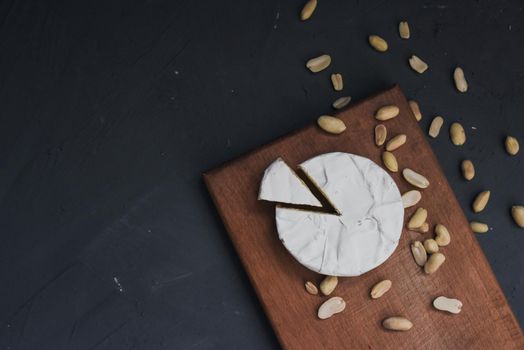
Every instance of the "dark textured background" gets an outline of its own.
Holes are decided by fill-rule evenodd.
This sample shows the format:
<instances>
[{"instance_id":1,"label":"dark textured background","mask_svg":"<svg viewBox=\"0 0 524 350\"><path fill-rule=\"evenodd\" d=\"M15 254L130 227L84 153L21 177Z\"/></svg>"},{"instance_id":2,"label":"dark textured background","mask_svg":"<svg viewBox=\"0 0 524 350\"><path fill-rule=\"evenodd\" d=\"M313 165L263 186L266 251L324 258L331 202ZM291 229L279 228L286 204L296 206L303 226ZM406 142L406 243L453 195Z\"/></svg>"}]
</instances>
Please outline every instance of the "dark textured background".
<instances>
[{"instance_id":1,"label":"dark textured background","mask_svg":"<svg viewBox=\"0 0 524 350\"><path fill-rule=\"evenodd\" d=\"M432 145L468 217L487 221L493 229L478 238L518 319L524 323L524 231L513 224L509 212L510 204L524 202L523 153L511 159L503 150L503 137L510 132L524 141L524 4L519 1L321 1L313 19L303 24L297 18L304 1L58 1L5 0L0 2L0 343L1 349L153 349L268 348L279 347L201 180L200 173L315 120L318 115L331 112L330 103L339 95L330 87L329 72L340 71L345 77L344 93L359 99L397 83L420 104L424 115L421 127L426 128L435 114L464 123L469 139L463 148L452 147L445 132ZM326 51L334 60L328 71L313 76L304 67L306 59ZM492 199L485 213L475 216L468 207L474 194L484 188L492 189ZM471 88L467 95L455 92L450 74L455 65L463 66ZM460 178L459 161L467 156L476 163L477 177L469 184ZM368 47L367 34L382 34L392 48L384 55ZM422 77L409 69L406 59L414 52L431 65ZM397 35L397 22L407 18L412 28L412 40L402 42Z\"/></svg>"}]
</instances>

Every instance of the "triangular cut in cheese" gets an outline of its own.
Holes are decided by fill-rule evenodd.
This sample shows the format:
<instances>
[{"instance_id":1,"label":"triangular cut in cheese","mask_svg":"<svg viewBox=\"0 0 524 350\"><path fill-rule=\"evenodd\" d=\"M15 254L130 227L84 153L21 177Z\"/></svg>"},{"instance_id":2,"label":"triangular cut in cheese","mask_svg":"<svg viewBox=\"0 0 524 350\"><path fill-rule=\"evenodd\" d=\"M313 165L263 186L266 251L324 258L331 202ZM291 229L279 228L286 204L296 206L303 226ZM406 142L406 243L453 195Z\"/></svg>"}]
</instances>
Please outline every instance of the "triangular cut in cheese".
<instances>
[{"instance_id":1,"label":"triangular cut in cheese","mask_svg":"<svg viewBox=\"0 0 524 350\"><path fill-rule=\"evenodd\" d=\"M260 187L259 195L258 199L268 201L289 204L309 206L323 208L321 202L317 199L299 176L284 162L282 158L279 158L266 168Z\"/></svg>"},{"instance_id":2,"label":"triangular cut in cheese","mask_svg":"<svg viewBox=\"0 0 524 350\"><path fill-rule=\"evenodd\" d=\"M342 213L336 208L327 195L317 183L302 167L300 164L297 173L315 196L320 199L324 212L339 215Z\"/></svg>"}]
</instances>

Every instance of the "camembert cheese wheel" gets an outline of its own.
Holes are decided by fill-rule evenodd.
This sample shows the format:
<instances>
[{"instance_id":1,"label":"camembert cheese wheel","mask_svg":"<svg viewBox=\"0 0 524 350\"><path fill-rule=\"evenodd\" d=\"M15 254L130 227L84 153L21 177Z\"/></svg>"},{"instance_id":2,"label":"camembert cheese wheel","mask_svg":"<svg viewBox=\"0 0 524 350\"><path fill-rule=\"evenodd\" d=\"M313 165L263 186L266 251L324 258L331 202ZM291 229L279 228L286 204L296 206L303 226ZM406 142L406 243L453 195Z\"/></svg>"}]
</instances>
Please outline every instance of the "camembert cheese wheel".
<instances>
[{"instance_id":1,"label":"camembert cheese wheel","mask_svg":"<svg viewBox=\"0 0 524 350\"><path fill-rule=\"evenodd\" d=\"M276 223L279 236L283 244L299 263L320 274L336 276L358 276L382 264L394 251L398 244L403 227L404 210L399 190L391 176L373 161L363 157L347 153L336 152L319 155L302 163L300 167L337 210L340 215L289 208L276 207Z\"/></svg>"}]
</instances>

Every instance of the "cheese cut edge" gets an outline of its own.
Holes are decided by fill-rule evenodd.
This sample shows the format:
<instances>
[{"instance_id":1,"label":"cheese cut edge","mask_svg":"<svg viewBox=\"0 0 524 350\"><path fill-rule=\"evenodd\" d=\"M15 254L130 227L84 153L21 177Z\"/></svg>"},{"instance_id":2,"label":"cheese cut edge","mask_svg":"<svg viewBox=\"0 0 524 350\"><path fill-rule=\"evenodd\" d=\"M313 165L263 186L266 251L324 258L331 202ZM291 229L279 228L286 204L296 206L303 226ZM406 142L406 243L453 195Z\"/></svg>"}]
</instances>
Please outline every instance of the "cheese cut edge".
<instances>
[{"instance_id":1,"label":"cheese cut edge","mask_svg":"<svg viewBox=\"0 0 524 350\"><path fill-rule=\"evenodd\" d=\"M313 185L320 193L334 210L336 214L336 215L340 215L341 213L330 199L328 195L325 192L319 185L312 176L308 174L307 170L301 164L298 166Z\"/></svg>"}]
</instances>

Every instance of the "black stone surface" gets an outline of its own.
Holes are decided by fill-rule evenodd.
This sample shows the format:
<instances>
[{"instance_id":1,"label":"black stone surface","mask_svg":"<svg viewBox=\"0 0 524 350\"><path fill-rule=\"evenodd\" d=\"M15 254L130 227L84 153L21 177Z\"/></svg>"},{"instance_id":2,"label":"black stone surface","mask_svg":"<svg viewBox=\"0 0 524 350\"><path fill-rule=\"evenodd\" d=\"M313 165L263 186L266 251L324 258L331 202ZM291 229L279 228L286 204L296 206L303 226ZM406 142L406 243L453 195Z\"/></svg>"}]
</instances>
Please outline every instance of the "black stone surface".
<instances>
[{"instance_id":1,"label":"black stone surface","mask_svg":"<svg viewBox=\"0 0 524 350\"><path fill-rule=\"evenodd\" d=\"M466 128L469 142L459 149L448 141L447 130L431 144L469 218L488 222L493 230L478 238L518 319L524 321L524 232L511 221L509 206L524 202L523 153L511 158L503 150L503 139L509 132L524 141L524 3L517 1L321 1L312 19L304 24L297 19L304 1L63 1L5 0L0 2L0 349L147 349L278 348L278 344L242 268L202 182L200 173L311 122L331 110L330 103L345 93L357 100L397 83L421 105L424 116L421 126L426 129L433 115L442 114L448 123L459 120ZM307 59L322 53L331 53L334 62L328 71L313 76L304 68ZM491 188L492 198L486 211L474 216L469 207L475 192ZM464 68L471 89L465 95L454 91L451 71L457 64ZM478 175L470 184L460 178L459 161L467 157L474 161ZM371 50L366 37L373 32L386 38L391 48L385 55ZM411 71L406 61L413 52L428 62L431 69L421 76ZM335 93L330 86L329 72L342 72L346 85L343 93ZM407 18L412 28L412 39L403 42L397 35L397 23Z\"/></svg>"}]
</instances>

